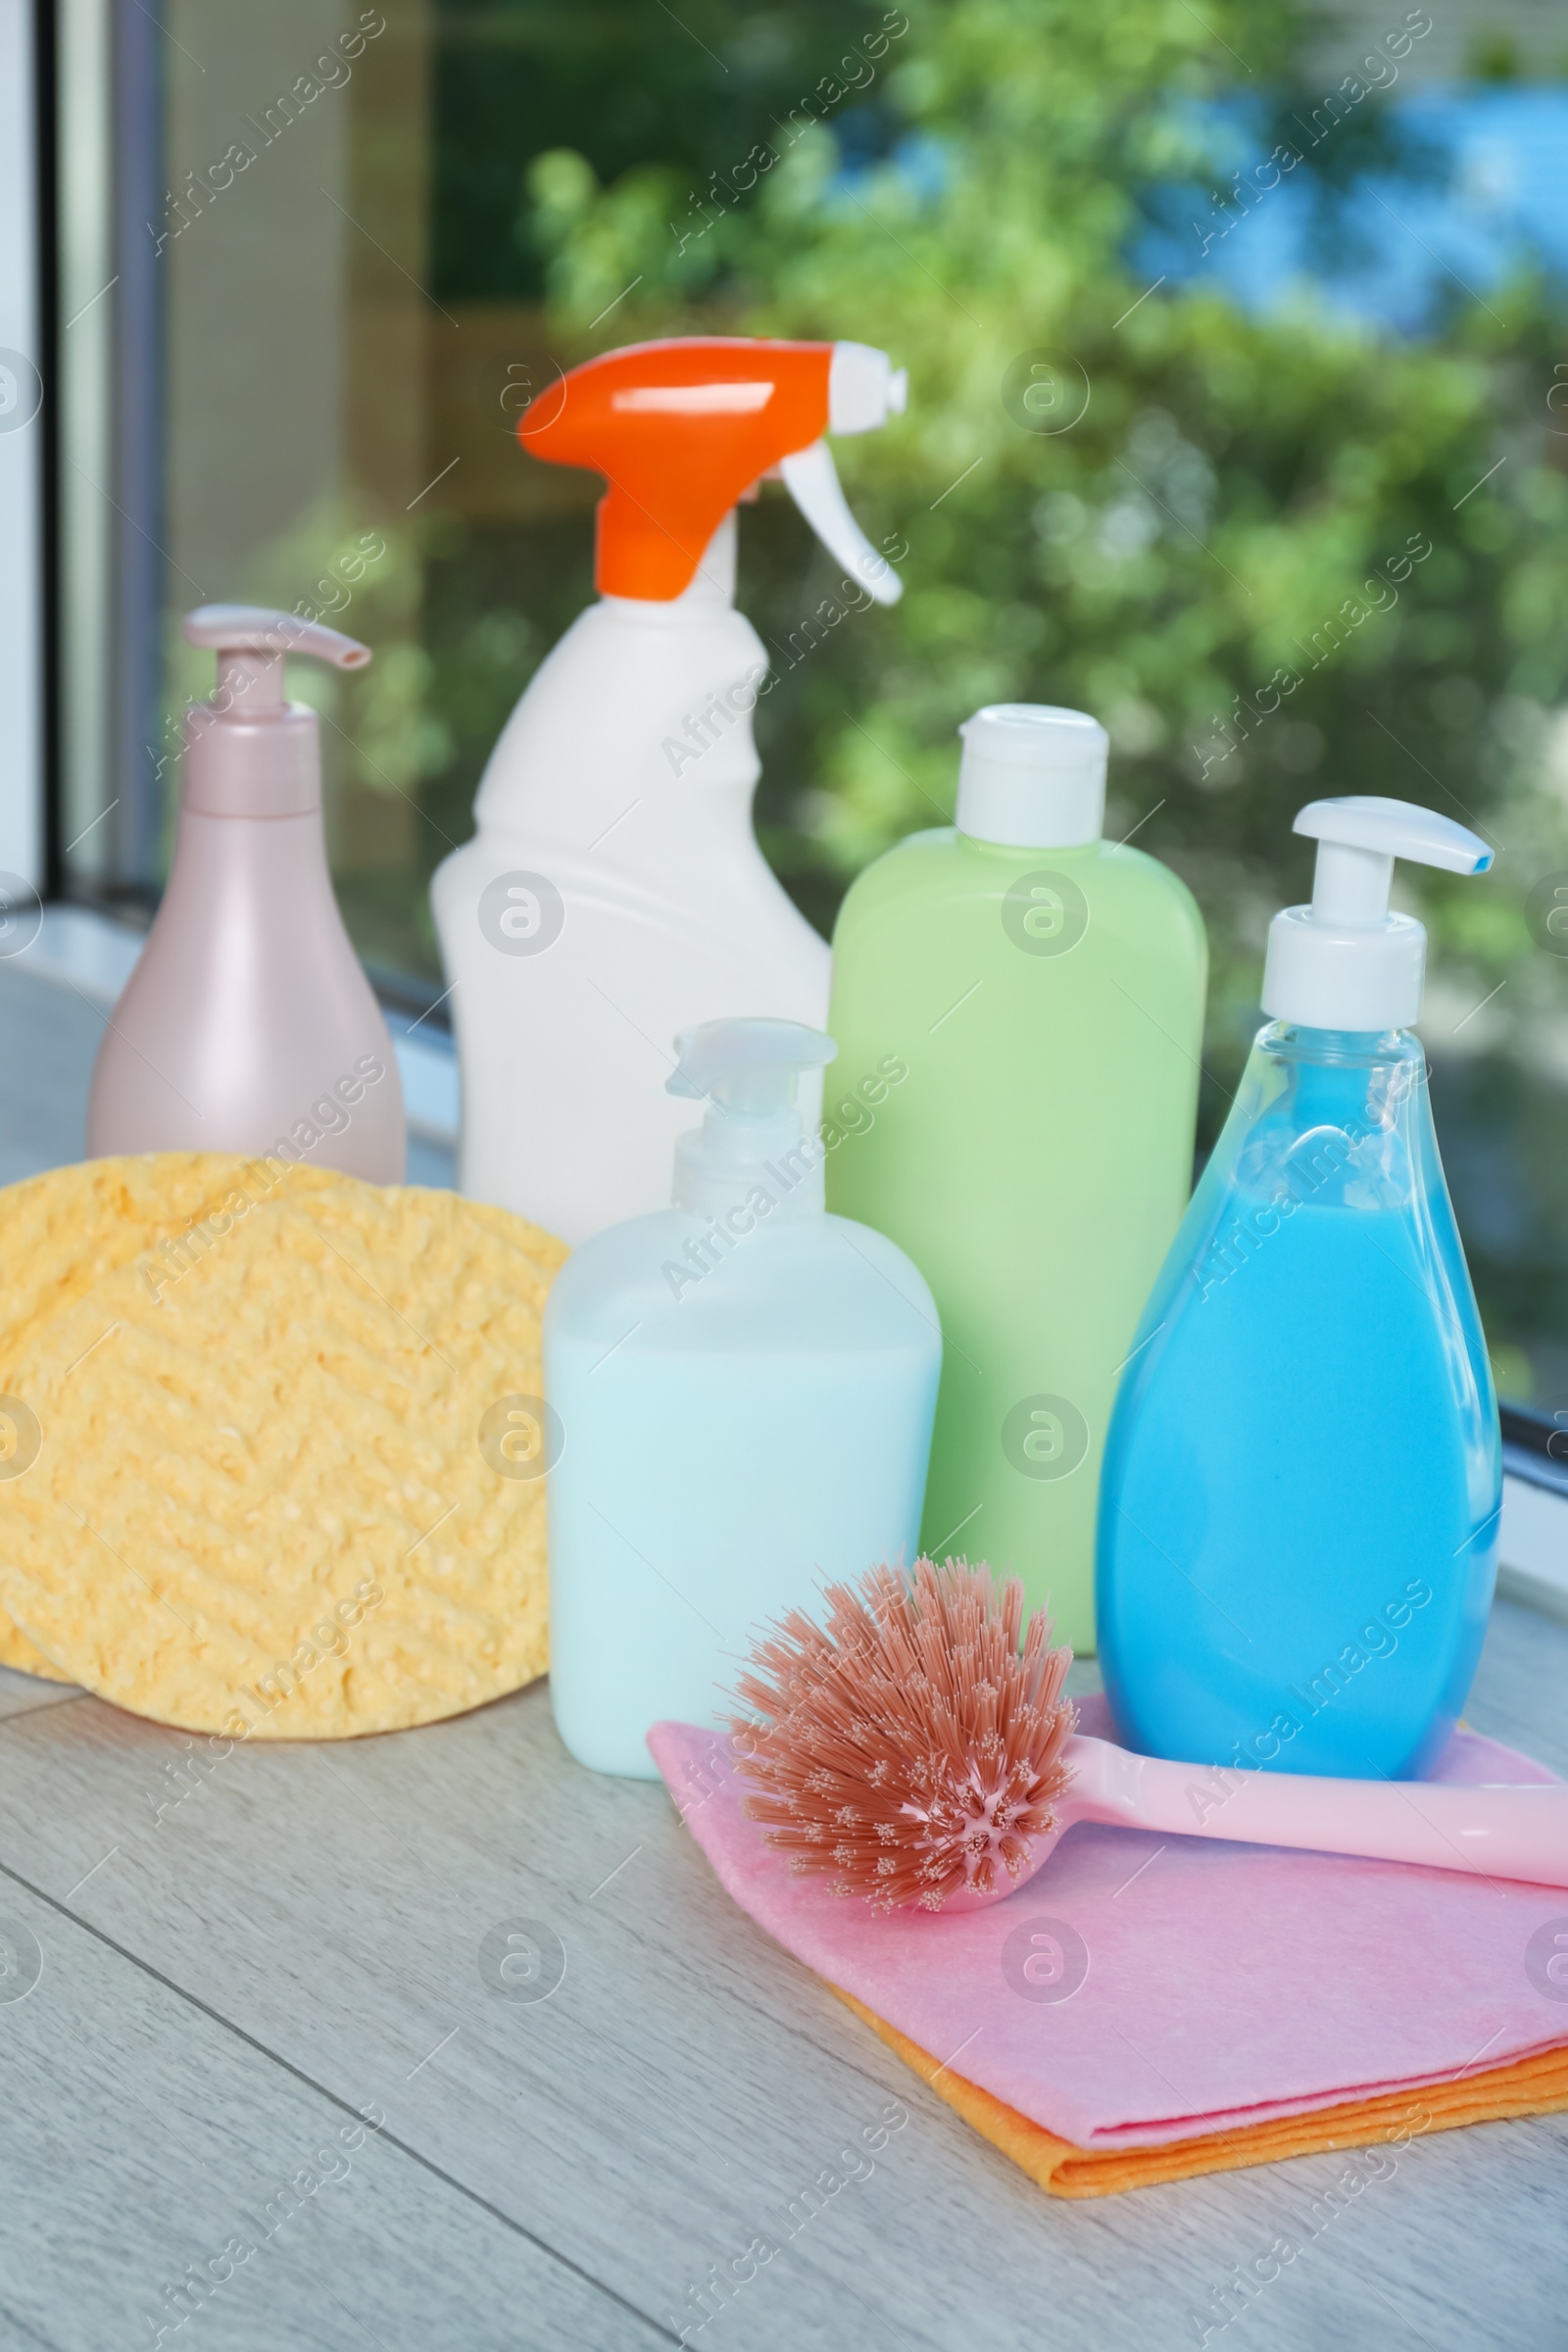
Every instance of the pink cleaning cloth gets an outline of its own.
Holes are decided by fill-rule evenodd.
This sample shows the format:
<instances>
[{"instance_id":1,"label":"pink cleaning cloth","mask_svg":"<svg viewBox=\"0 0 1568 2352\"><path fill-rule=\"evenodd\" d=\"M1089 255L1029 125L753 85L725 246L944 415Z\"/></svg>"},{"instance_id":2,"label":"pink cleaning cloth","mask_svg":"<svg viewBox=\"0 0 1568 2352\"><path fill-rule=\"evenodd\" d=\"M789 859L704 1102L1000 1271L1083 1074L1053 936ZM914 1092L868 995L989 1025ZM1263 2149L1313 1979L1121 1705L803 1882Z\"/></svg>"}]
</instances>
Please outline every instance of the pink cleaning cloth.
<instances>
[{"instance_id":1,"label":"pink cleaning cloth","mask_svg":"<svg viewBox=\"0 0 1568 2352\"><path fill-rule=\"evenodd\" d=\"M1542 1959L1557 1929L1568 1942L1568 1891L1402 1865L1078 1824L1030 1884L995 1907L962 1915L876 1914L793 1872L742 1810L748 1788L725 1738L668 1722L656 1727L648 1743L679 1809L725 1889L777 1942L912 2042L1033 2123L1085 2150L1151 2147L1444 2082L1568 2042L1568 2000ZM1545 1782L1557 1777L1516 1751L1464 1730L1455 1734L1431 1778L1457 1784ZM1083 1732L1115 1737L1102 1696L1076 1701Z\"/></svg>"}]
</instances>

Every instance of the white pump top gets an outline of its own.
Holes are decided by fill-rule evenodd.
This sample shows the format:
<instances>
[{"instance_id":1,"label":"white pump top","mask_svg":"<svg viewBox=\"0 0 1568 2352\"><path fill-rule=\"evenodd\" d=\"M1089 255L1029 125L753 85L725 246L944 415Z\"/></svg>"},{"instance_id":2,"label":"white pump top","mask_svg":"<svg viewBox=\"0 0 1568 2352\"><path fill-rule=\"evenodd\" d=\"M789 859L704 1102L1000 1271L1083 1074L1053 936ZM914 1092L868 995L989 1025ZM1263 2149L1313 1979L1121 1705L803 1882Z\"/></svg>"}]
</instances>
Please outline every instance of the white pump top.
<instances>
[{"instance_id":1,"label":"white pump top","mask_svg":"<svg viewBox=\"0 0 1568 2352\"><path fill-rule=\"evenodd\" d=\"M284 702L283 657L309 654L343 669L365 668L373 658L369 649L335 630L297 614L240 605L210 605L187 613L182 624L187 643L218 653L218 683L213 701L193 706L186 718L183 800L185 808L204 814L269 817L309 813L320 805L319 722L308 706Z\"/></svg>"},{"instance_id":2,"label":"white pump top","mask_svg":"<svg viewBox=\"0 0 1568 2352\"><path fill-rule=\"evenodd\" d=\"M1319 841L1312 904L1281 909L1270 925L1261 1005L1268 1016L1298 1026L1359 1032L1381 1032L1413 1024L1420 1016L1427 933L1417 920L1389 910L1393 866L1396 856L1462 875L1488 871L1494 854L1481 838L1446 817L1417 806L1380 797L1348 797L1312 803L1297 816L1294 831Z\"/></svg>"},{"instance_id":3,"label":"white pump top","mask_svg":"<svg viewBox=\"0 0 1568 2352\"><path fill-rule=\"evenodd\" d=\"M822 1151L813 1138L809 1143L795 1100L802 1072L823 1067L837 1055L833 1039L801 1023L771 1016L713 1020L676 1036L678 1066L665 1085L669 1094L706 1101L709 1106L703 1125L677 1140L672 1197L674 1207L702 1215L716 1214L744 1201L754 1189L762 1188L774 1203L768 1215L823 1211Z\"/></svg>"},{"instance_id":4,"label":"white pump top","mask_svg":"<svg viewBox=\"0 0 1568 2352\"><path fill-rule=\"evenodd\" d=\"M1105 730L1089 714L1063 708L1023 704L986 706L959 726L963 744L955 822L961 833L996 844L1041 849L1088 846L1102 837L1108 740Z\"/></svg>"}]
</instances>

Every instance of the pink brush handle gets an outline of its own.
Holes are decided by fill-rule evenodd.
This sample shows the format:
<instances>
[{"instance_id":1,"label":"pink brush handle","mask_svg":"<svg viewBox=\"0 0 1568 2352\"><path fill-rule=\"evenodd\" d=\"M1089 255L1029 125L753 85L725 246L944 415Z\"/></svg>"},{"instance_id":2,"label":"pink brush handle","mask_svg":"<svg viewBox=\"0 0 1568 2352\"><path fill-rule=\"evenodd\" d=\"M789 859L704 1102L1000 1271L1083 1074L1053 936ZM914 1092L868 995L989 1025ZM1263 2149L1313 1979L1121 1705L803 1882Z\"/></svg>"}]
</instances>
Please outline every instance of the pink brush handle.
<instances>
[{"instance_id":1,"label":"pink brush handle","mask_svg":"<svg viewBox=\"0 0 1568 2352\"><path fill-rule=\"evenodd\" d=\"M1068 1741L1063 1757L1075 1777L1058 1808L1064 1827L1079 1819L1154 1831L1361 1856L1562 1886L1568 1886L1568 1784L1475 1786L1349 1780L1212 1768L1143 1757L1100 1740L1079 1735Z\"/></svg>"}]
</instances>

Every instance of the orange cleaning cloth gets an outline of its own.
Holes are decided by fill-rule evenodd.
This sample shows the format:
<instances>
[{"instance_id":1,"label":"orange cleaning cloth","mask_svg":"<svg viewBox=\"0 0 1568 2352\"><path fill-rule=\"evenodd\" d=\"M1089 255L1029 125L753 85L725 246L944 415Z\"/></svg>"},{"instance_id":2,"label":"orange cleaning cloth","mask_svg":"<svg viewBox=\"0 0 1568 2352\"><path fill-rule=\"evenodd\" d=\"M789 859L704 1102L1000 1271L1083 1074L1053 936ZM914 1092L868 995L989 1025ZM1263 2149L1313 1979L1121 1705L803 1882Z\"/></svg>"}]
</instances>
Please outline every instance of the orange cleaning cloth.
<instances>
[{"instance_id":1,"label":"orange cleaning cloth","mask_svg":"<svg viewBox=\"0 0 1568 2352\"><path fill-rule=\"evenodd\" d=\"M1413 2092L1402 2090L1153 2146L1102 2150L1086 2149L1058 2136L941 2063L851 1994L829 1986L875 2034L969 2125L1052 2195L1081 2199L1299 2156L1395 2143L1461 2125L1552 2113L1568 2109L1568 2047L1555 2048Z\"/></svg>"}]
</instances>

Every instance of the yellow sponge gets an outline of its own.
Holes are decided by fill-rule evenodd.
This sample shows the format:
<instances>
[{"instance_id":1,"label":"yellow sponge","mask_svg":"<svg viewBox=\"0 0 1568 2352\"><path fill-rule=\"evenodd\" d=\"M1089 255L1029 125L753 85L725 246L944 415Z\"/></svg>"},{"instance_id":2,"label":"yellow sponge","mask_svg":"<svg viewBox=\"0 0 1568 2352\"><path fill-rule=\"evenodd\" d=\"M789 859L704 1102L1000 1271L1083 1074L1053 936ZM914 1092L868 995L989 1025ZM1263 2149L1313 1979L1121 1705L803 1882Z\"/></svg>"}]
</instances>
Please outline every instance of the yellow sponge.
<instances>
[{"instance_id":1,"label":"yellow sponge","mask_svg":"<svg viewBox=\"0 0 1568 2352\"><path fill-rule=\"evenodd\" d=\"M322 1189L343 1181L337 1172L282 1161L249 1161L229 1154L178 1152L106 1158L70 1165L0 1190L0 1478L26 1446L25 1416L20 1431L4 1400L13 1390L12 1363L29 1326L74 1303L104 1274L151 1253L161 1263L179 1265L184 1234L212 1213L278 1197L285 1192ZM0 1663L56 1681L64 1678L12 1622L0 1612Z\"/></svg>"},{"instance_id":2,"label":"yellow sponge","mask_svg":"<svg viewBox=\"0 0 1568 2352\"><path fill-rule=\"evenodd\" d=\"M385 1190L335 1176L301 1185L296 1173L268 1193L237 1183L168 1250L154 1215L142 1216L136 1250L96 1242L96 1280L64 1253L1 1347L5 1383L24 1421L12 1454L21 1474L0 1475L0 1599L28 1642L68 1678L147 1716L230 1739L345 1736L430 1721L500 1696L547 1665L540 1310L564 1246L506 1213L416 1188ZM171 1188L182 1214L206 1181L187 1159Z\"/></svg>"}]
</instances>

